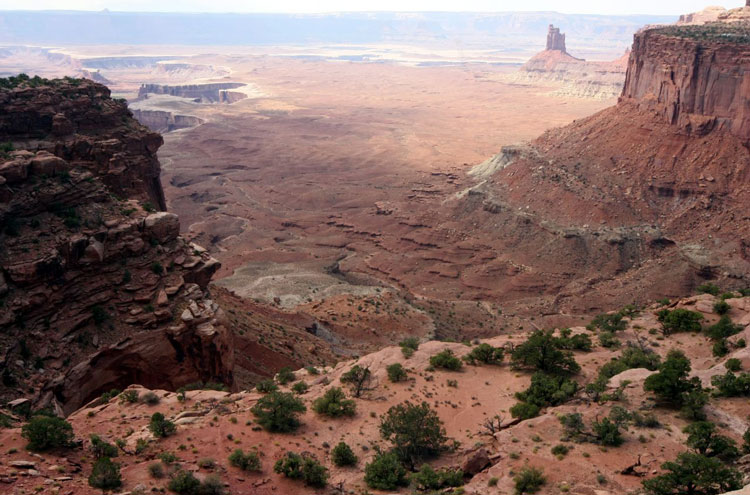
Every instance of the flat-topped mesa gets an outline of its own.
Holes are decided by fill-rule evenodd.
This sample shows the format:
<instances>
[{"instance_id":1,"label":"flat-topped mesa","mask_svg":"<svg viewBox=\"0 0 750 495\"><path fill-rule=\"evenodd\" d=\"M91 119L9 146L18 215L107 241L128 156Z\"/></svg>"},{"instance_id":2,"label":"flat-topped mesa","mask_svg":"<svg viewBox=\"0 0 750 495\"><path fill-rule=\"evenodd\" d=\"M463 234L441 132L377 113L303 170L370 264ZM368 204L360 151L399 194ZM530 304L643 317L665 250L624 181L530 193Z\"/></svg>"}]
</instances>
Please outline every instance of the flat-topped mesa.
<instances>
[{"instance_id":1,"label":"flat-topped mesa","mask_svg":"<svg viewBox=\"0 0 750 495\"><path fill-rule=\"evenodd\" d=\"M634 103L643 109L654 111L670 123L688 134L703 135L716 129L723 129L746 142L750 142L750 36L750 25L743 23L710 23L702 25L671 26L642 31L636 34L621 101Z\"/></svg>"},{"instance_id":2,"label":"flat-topped mesa","mask_svg":"<svg viewBox=\"0 0 750 495\"><path fill-rule=\"evenodd\" d=\"M550 23L548 32L546 50L560 51L567 54L566 45L566 35L560 32L559 28L553 27L555 26Z\"/></svg>"},{"instance_id":3,"label":"flat-topped mesa","mask_svg":"<svg viewBox=\"0 0 750 495\"><path fill-rule=\"evenodd\" d=\"M163 139L137 122L122 101L113 100L107 87L85 80L0 79L0 80L0 216L0 401L28 398L38 406L52 406L66 414L106 391L134 384L171 389L196 381L232 382L232 349L222 313L206 289L219 264L205 250L179 237L180 223L176 214L155 210L164 208L157 151Z\"/></svg>"}]
</instances>

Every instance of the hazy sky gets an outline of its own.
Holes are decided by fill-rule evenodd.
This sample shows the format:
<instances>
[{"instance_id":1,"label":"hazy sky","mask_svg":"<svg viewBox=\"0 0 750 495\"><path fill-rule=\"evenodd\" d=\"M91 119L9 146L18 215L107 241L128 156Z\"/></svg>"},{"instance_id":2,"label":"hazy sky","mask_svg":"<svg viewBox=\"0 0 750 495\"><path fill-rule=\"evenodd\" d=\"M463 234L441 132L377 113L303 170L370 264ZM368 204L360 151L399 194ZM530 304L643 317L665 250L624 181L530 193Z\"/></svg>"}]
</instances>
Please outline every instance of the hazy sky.
<instances>
[{"instance_id":1,"label":"hazy sky","mask_svg":"<svg viewBox=\"0 0 750 495\"><path fill-rule=\"evenodd\" d=\"M381 11L518 11L551 10L567 13L628 14L679 14L701 10L708 5L721 5L728 8L744 6L744 0L623 0L616 1L594 0L312 0L104 0L0 0L0 10L47 10L101 10L106 8L115 11L248 12L286 12Z\"/></svg>"}]
</instances>

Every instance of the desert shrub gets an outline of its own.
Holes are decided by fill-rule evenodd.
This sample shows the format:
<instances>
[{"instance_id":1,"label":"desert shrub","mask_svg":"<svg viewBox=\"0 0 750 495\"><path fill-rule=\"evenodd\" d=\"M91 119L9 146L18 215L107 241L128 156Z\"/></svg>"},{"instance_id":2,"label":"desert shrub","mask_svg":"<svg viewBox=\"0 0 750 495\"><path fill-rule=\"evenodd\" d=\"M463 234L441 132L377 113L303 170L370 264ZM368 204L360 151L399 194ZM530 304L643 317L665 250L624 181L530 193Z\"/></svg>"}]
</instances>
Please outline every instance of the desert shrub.
<instances>
[{"instance_id":1,"label":"desert shrub","mask_svg":"<svg viewBox=\"0 0 750 495\"><path fill-rule=\"evenodd\" d=\"M326 391L324 395L314 401L312 407L315 412L319 414L331 417L354 416L356 412L356 405L355 400L347 399L343 390L337 387L332 387Z\"/></svg>"},{"instance_id":2,"label":"desert shrub","mask_svg":"<svg viewBox=\"0 0 750 495\"><path fill-rule=\"evenodd\" d=\"M319 375L320 373L320 372L316 367L312 366L308 366L304 369L311 375Z\"/></svg>"},{"instance_id":3,"label":"desert shrub","mask_svg":"<svg viewBox=\"0 0 750 495\"><path fill-rule=\"evenodd\" d=\"M601 314L597 316L586 326L590 330L598 329L604 332L614 333L623 330L627 327L627 322L623 320L623 315L620 313L616 313L612 314Z\"/></svg>"},{"instance_id":4,"label":"desert shrub","mask_svg":"<svg viewBox=\"0 0 750 495\"><path fill-rule=\"evenodd\" d=\"M713 356L718 357L723 357L727 355L730 351L728 343L726 339L722 339L715 341L712 347L712 352Z\"/></svg>"},{"instance_id":5,"label":"desert shrub","mask_svg":"<svg viewBox=\"0 0 750 495\"><path fill-rule=\"evenodd\" d=\"M163 273L164 269L161 263L157 262L155 262L151 264L151 271L155 274L160 275Z\"/></svg>"},{"instance_id":6,"label":"desert shrub","mask_svg":"<svg viewBox=\"0 0 750 495\"><path fill-rule=\"evenodd\" d=\"M600 346L607 348L615 348L620 347L621 343L619 339L617 339L614 333L610 332L603 332L599 334Z\"/></svg>"},{"instance_id":7,"label":"desert shrub","mask_svg":"<svg viewBox=\"0 0 750 495\"><path fill-rule=\"evenodd\" d=\"M118 488L122 485L122 481L120 473L120 465L114 462L109 457L104 457L97 460L94 464L91 474L88 479L88 483L92 487L103 490L112 490Z\"/></svg>"},{"instance_id":8,"label":"desert shrub","mask_svg":"<svg viewBox=\"0 0 750 495\"><path fill-rule=\"evenodd\" d=\"M126 390L119 395L120 403L127 403L132 404L138 402L139 396L137 390L131 389Z\"/></svg>"},{"instance_id":9,"label":"desert shrub","mask_svg":"<svg viewBox=\"0 0 750 495\"><path fill-rule=\"evenodd\" d=\"M90 435L91 449L94 458L96 459L118 457L118 451L117 447L103 440L96 434Z\"/></svg>"},{"instance_id":10,"label":"desert shrub","mask_svg":"<svg viewBox=\"0 0 750 495\"><path fill-rule=\"evenodd\" d=\"M619 446L624 442L619 428L616 423L605 417L600 421L594 421L592 424L592 430L597 442L602 445L609 446Z\"/></svg>"},{"instance_id":11,"label":"desert shrub","mask_svg":"<svg viewBox=\"0 0 750 495\"><path fill-rule=\"evenodd\" d=\"M640 368L645 368L653 371L657 369L660 363L660 358L658 354L652 352L648 352L636 347L627 347L622 351L621 355L602 366L599 371L599 377L604 377L608 379L629 369Z\"/></svg>"},{"instance_id":12,"label":"desert shrub","mask_svg":"<svg viewBox=\"0 0 750 495\"><path fill-rule=\"evenodd\" d=\"M683 432L689 435L685 444L696 452L707 457L717 457L726 462L732 462L740 456L740 452L735 443L731 438L718 434L717 429L715 424L707 421L699 421L690 424L684 428Z\"/></svg>"},{"instance_id":13,"label":"desert shrub","mask_svg":"<svg viewBox=\"0 0 750 495\"><path fill-rule=\"evenodd\" d=\"M706 335L710 338L716 340L727 338L739 333L744 328L740 325L735 325L728 315L722 315L717 323L706 328L705 331Z\"/></svg>"},{"instance_id":14,"label":"desert shrub","mask_svg":"<svg viewBox=\"0 0 750 495\"><path fill-rule=\"evenodd\" d=\"M715 388L714 395L721 397L745 397L750 396L750 374L746 373L741 373L738 375L728 370L725 375L719 375L712 377L711 383Z\"/></svg>"},{"instance_id":15,"label":"desert shrub","mask_svg":"<svg viewBox=\"0 0 750 495\"><path fill-rule=\"evenodd\" d=\"M393 445L393 450L402 462L413 468L422 460L435 456L447 449L447 439L442 422L435 411L425 402L418 405L406 402L390 408L381 420L380 429L381 436Z\"/></svg>"},{"instance_id":16,"label":"desert shrub","mask_svg":"<svg viewBox=\"0 0 750 495\"><path fill-rule=\"evenodd\" d=\"M560 342L551 331L534 331L525 342L517 346L512 353L511 360L512 365L517 368L529 368L551 374L574 374L580 371L580 367L576 362L571 352L560 348Z\"/></svg>"},{"instance_id":17,"label":"desert shrub","mask_svg":"<svg viewBox=\"0 0 750 495\"><path fill-rule=\"evenodd\" d=\"M522 392L516 393L516 397L519 401L532 404L540 408L559 405L565 402L575 395L578 389L578 384L574 381L562 376L555 376L537 372L532 376L531 383L528 389Z\"/></svg>"},{"instance_id":18,"label":"desert shrub","mask_svg":"<svg viewBox=\"0 0 750 495\"><path fill-rule=\"evenodd\" d=\"M251 408L251 412L256 416L258 424L268 431L285 433L294 431L301 425L298 416L306 411L304 403L293 395L288 393L272 392L263 397Z\"/></svg>"},{"instance_id":19,"label":"desert shrub","mask_svg":"<svg viewBox=\"0 0 750 495\"><path fill-rule=\"evenodd\" d=\"M277 373L276 378L277 382L282 385L285 385L295 380L295 375L293 371L290 367L284 367Z\"/></svg>"},{"instance_id":20,"label":"desert shrub","mask_svg":"<svg viewBox=\"0 0 750 495\"><path fill-rule=\"evenodd\" d=\"M665 309L658 312L658 319L662 325L662 332L666 335L682 332L698 332L702 330L701 322L704 318L701 313L679 308L681 309L669 310Z\"/></svg>"},{"instance_id":21,"label":"desert shrub","mask_svg":"<svg viewBox=\"0 0 750 495\"><path fill-rule=\"evenodd\" d=\"M285 456L275 462L274 469L275 472L291 479L299 480L303 480L306 485L319 488L326 486L328 478L328 470L312 457L302 455L292 452L287 452Z\"/></svg>"},{"instance_id":22,"label":"desert shrub","mask_svg":"<svg viewBox=\"0 0 750 495\"><path fill-rule=\"evenodd\" d=\"M406 470L401 463L397 454L393 452L378 453L371 462L366 465L364 480L369 488L379 490L397 490L399 487L408 485Z\"/></svg>"},{"instance_id":23,"label":"desert shrub","mask_svg":"<svg viewBox=\"0 0 750 495\"><path fill-rule=\"evenodd\" d=\"M403 366L399 363L395 363L387 366L386 370L390 381L395 383L405 381L408 376L406 371Z\"/></svg>"},{"instance_id":24,"label":"desert shrub","mask_svg":"<svg viewBox=\"0 0 750 495\"><path fill-rule=\"evenodd\" d=\"M340 467L347 466L353 466L357 464L358 458L346 442L341 441L332 449L332 460L335 465Z\"/></svg>"},{"instance_id":25,"label":"desert shrub","mask_svg":"<svg viewBox=\"0 0 750 495\"><path fill-rule=\"evenodd\" d=\"M655 414L651 413L642 414L636 411L632 413L633 423L635 426L649 428L659 428L661 424Z\"/></svg>"},{"instance_id":26,"label":"desert shrub","mask_svg":"<svg viewBox=\"0 0 750 495\"><path fill-rule=\"evenodd\" d=\"M22 428L21 436L28 441L27 448L33 451L46 451L61 448L67 448L71 446L73 441L74 436L73 429L70 423L61 418L50 416L33 416Z\"/></svg>"},{"instance_id":27,"label":"desert shrub","mask_svg":"<svg viewBox=\"0 0 750 495\"><path fill-rule=\"evenodd\" d=\"M521 419L530 419L538 416L540 411L540 407L533 404L528 403L524 402L519 402L510 408L511 417Z\"/></svg>"},{"instance_id":28,"label":"desert shrub","mask_svg":"<svg viewBox=\"0 0 750 495\"><path fill-rule=\"evenodd\" d=\"M696 409L702 395L706 395L697 377L688 378L690 371L690 361L682 351L674 350L668 352L667 357L659 367L659 372L647 377L642 389L653 393L664 402L674 407L690 407L692 411L698 412L702 407Z\"/></svg>"},{"instance_id":29,"label":"desert shrub","mask_svg":"<svg viewBox=\"0 0 750 495\"><path fill-rule=\"evenodd\" d=\"M715 303L713 307L715 313L719 314L720 315L725 315L730 311L731 307L726 301L722 300L720 300Z\"/></svg>"},{"instance_id":30,"label":"desert shrub","mask_svg":"<svg viewBox=\"0 0 750 495\"><path fill-rule=\"evenodd\" d=\"M416 489L433 491L448 487L457 487L463 485L463 471L460 470L444 469L436 471L428 464L424 464L419 471L411 475L411 480Z\"/></svg>"},{"instance_id":31,"label":"desert shrub","mask_svg":"<svg viewBox=\"0 0 750 495\"><path fill-rule=\"evenodd\" d=\"M586 334L580 334L572 335L572 331L569 329L564 329L560 331L560 336L558 339L558 344L559 348L569 350L575 350L587 352L592 351L593 344L590 336Z\"/></svg>"},{"instance_id":32,"label":"desert shrub","mask_svg":"<svg viewBox=\"0 0 750 495\"><path fill-rule=\"evenodd\" d=\"M455 356L452 350L446 349L431 357L429 361L431 366L451 371L457 371L461 369L463 365L461 359Z\"/></svg>"},{"instance_id":33,"label":"desert shrub","mask_svg":"<svg viewBox=\"0 0 750 495\"><path fill-rule=\"evenodd\" d=\"M94 322L97 327L101 327L104 323L110 319L110 315L102 306L98 305L94 305L91 310L92 314L92 318Z\"/></svg>"},{"instance_id":34,"label":"desert shrub","mask_svg":"<svg viewBox=\"0 0 750 495\"><path fill-rule=\"evenodd\" d=\"M499 347L494 347L486 343L482 343L472 349L472 351L463 358L467 363L474 364L479 363L491 365L498 365L502 363L504 356L504 349Z\"/></svg>"},{"instance_id":35,"label":"desert shrub","mask_svg":"<svg viewBox=\"0 0 750 495\"><path fill-rule=\"evenodd\" d=\"M292 390L295 394L300 395L304 394L308 391L309 387L306 383L302 381L299 381L292 385Z\"/></svg>"},{"instance_id":36,"label":"desert shrub","mask_svg":"<svg viewBox=\"0 0 750 495\"><path fill-rule=\"evenodd\" d=\"M726 466L718 459L691 452L685 452L678 455L676 460L662 464L661 468L665 473L648 480L643 481L643 487L648 495L680 495L685 494L716 495L742 488L742 475L736 470Z\"/></svg>"},{"instance_id":37,"label":"desert shrub","mask_svg":"<svg viewBox=\"0 0 750 495\"><path fill-rule=\"evenodd\" d=\"M736 358L729 358L725 363L725 368L729 371L736 372L741 370L742 368L742 361Z\"/></svg>"},{"instance_id":38,"label":"desert shrub","mask_svg":"<svg viewBox=\"0 0 750 495\"><path fill-rule=\"evenodd\" d=\"M197 464L200 468L205 469L213 469L216 465L215 460L212 458L200 458L202 459L198 459Z\"/></svg>"},{"instance_id":39,"label":"desert shrub","mask_svg":"<svg viewBox=\"0 0 750 495\"><path fill-rule=\"evenodd\" d=\"M160 463L156 462L148 465L148 469L150 476L156 479L162 479L165 475L164 466Z\"/></svg>"},{"instance_id":40,"label":"desert shrub","mask_svg":"<svg viewBox=\"0 0 750 495\"><path fill-rule=\"evenodd\" d=\"M551 453L556 456L564 456L568 454L570 449L566 445L562 444L558 444L551 448Z\"/></svg>"},{"instance_id":41,"label":"desert shrub","mask_svg":"<svg viewBox=\"0 0 750 495\"><path fill-rule=\"evenodd\" d=\"M542 470L530 467L524 467L514 478L515 491L516 495L531 494L538 492L546 482L546 478L544 475Z\"/></svg>"},{"instance_id":42,"label":"desert shrub","mask_svg":"<svg viewBox=\"0 0 750 495\"><path fill-rule=\"evenodd\" d=\"M251 451L245 454L242 449L236 449L230 455L228 459L231 465L239 468L245 471L256 472L262 472L262 464L259 456L257 452Z\"/></svg>"},{"instance_id":43,"label":"desert shrub","mask_svg":"<svg viewBox=\"0 0 750 495\"><path fill-rule=\"evenodd\" d=\"M156 405L160 403L160 399L158 395L153 392L148 391L141 396L140 397L140 401L146 404L151 406Z\"/></svg>"},{"instance_id":44,"label":"desert shrub","mask_svg":"<svg viewBox=\"0 0 750 495\"><path fill-rule=\"evenodd\" d=\"M178 460L176 455L170 452L161 452L157 457L164 463L168 465L172 464Z\"/></svg>"},{"instance_id":45,"label":"desert shrub","mask_svg":"<svg viewBox=\"0 0 750 495\"><path fill-rule=\"evenodd\" d=\"M374 386L372 374L369 367L363 367L356 365L342 375L340 379L341 383L348 384L356 398L359 398L365 391L372 390Z\"/></svg>"},{"instance_id":46,"label":"desert shrub","mask_svg":"<svg viewBox=\"0 0 750 495\"><path fill-rule=\"evenodd\" d=\"M178 470L171 478L168 484L168 489L173 492L177 493L179 495L198 495L201 487L201 483L190 471Z\"/></svg>"},{"instance_id":47,"label":"desert shrub","mask_svg":"<svg viewBox=\"0 0 750 495\"><path fill-rule=\"evenodd\" d=\"M696 288L697 292L703 294L708 294L716 296L720 295L721 289L714 284L707 283L701 285Z\"/></svg>"},{"instance_id":48,"label":"desert shrub","mask_svg":"<svg viewBox=\"0 0 750 495\"><path fill-rule=\"evenodd\" d=\"M199 490L199 495L222 495L225 493L224 486L220 479L215 475L211 475L206 477L204 481L201 484Z\"/></svg>"},{"instance_id":49,"label":"desert shrub","mask_svg":"<svg viewBox=\"0 0 750 495\"><path fill-rule=\"evenodd\" d=\"M582 414L578 413L571 413L569 414L564 414L558 417L559 420L563 428L564 435L562 439L565 440L579 440L584 433L586 429Z\"/></svg>"},{"instance_id":50,"label":"desert shrub","mask_svg":"<svg viewBox=\"0 0 750 495\"><path fill-rule=\"evenodd\" d=\"M399 345L405 358L410 358L419 347L419 340L414 337L409 337L400 342Z\"/></svg>"},{"instance_id":51,"label":"desert shrub","mask_svg":"<svg viewBox=\"0 0 750 495\"><path fill-rule=\"evenodd\" d=\"M176 431L176 425L171 421L166 419L162 413L157 412L152 415L148 427L152 434L157 438L164 438L173 435Z\"/></svg>"},{"instance_id":52,"label":"desert shrub","mask_svg":"<svg viewBox=\"0 0 750 495\"><path fill-rule=\"evenodd\" d=\"M278 387L274 381L270 379L265 379L256 384L256 390L261 393L265 393L265 394L277 391Z\"/></svg>"}]
</instances>

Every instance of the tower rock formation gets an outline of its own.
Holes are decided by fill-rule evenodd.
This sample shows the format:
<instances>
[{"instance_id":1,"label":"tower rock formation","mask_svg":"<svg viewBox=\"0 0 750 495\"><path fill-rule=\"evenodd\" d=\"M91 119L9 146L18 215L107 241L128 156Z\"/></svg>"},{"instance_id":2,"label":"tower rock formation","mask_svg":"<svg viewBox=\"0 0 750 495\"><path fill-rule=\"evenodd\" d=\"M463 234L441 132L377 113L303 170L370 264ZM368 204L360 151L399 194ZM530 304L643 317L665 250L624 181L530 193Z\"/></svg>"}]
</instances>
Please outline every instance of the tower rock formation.
<instances>
[{"instance_id":1,"label":"tower rock formation","mask_svg":"<svg viewBox=\"0 0 750 495\"><path fill-rule=\"evenodd\" d=\"M567 53L566 46L566 35L561 33L559 28L554 27L554 25L550 24L548 33L547 37L547 41L546 50L553 50L562 52Z\"/></svg>"}]
</instances>

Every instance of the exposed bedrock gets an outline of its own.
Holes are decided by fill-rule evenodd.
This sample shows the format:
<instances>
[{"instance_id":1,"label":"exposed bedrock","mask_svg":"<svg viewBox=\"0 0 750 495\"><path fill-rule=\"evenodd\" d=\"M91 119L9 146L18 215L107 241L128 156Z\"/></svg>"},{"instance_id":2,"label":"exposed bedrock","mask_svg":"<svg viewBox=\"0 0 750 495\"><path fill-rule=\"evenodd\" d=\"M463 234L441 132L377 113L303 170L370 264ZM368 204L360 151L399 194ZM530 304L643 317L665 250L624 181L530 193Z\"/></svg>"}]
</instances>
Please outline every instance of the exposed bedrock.
<instances>
[{"instance_id":1,"label":"exposed bedrock","mask_svg":"<svg viewBox=\"0 0 750 495\"><path fill-rule=\"evenodd\" d=\"M659 30L647 30L636 34L622 99L636 102L640 108L657 112L667 123L675 125L683 131L699 136L704 135L718 127L723 128L746 142L750 141L750 45L741 43L730 43L665 35Z\"/></svg>"},{"instance_id":2,"label":"exposed bedrock","mask_svg":"<svg viewBox=\"0 0 750 495\"><path fill-rule=\"evenodd\" d=\"M66 414L106 390L136 383L172 388L198 381L232 382L233 354L222 311L211 299L207 286L220 265L204 249L179 237L180 221L173 213L156 211L163 203L156 152L162 140L133 119L123 103L110 99L108 89L91 81L55 80L39 87L1 90L0 142L10 141L16 150L0 154L0 367L2 371L1 398L32 397L38 406L53 405Z\"/></svg>"},{"instance_id":3,"label":"exposed bedrock","mask_svg":"<svg viewBox=\"0 0 750 495\"><path fill-rule=\"evenodd\" d=\"M247 97L244 93L228 90L239 88L246 85L243 83L210 83L208 84L182 85L175 86L154 84L143 84L139 90L139 98L147 97L147 94L163 94L193 99L205 103L233 103Z\"/></svg>"},{"instance_id":4,"label":"exposed bedrock","mask_svg":"<svg viewBox=\"0 0 750 495\"><path fill-rule=\"evenodd\" d=\"M171 112L158 110L144 110L134 109L132 111L135 118L142 124L146 126L150 129L157 132L170 132L176 130L194 127L203 123L203 119L194 116L184 115L176 115Z\"/></svg>"}]
</instances>

